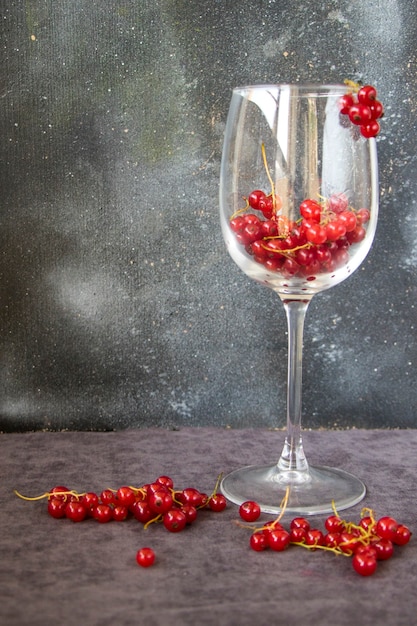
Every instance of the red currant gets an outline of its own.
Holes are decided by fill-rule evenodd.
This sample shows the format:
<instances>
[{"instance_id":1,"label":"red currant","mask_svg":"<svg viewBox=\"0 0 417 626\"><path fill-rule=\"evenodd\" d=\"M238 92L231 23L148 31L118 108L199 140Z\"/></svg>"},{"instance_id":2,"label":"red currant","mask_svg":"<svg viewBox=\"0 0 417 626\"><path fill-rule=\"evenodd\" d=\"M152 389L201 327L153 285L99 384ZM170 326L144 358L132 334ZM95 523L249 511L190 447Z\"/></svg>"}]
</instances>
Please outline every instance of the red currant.
<instances>
[{"instance_id":1,"label":"red currant","mask_svg":"<svg viewBox=\"0 0 417 626\"><path fill-rule=\"evenodd\" d=\"M305 542L306 532L307 532L305 528L301 527L295 527L290 529L290 541L293 543L303 543Z\"/></svg>"},{"instance_id":2,"label":"red currant","mask_svg":"<svg viewBox=\"0 0 417 626\"><path fill-rule=\"evenodd\" d=\"M380 538L387 539L393 541L396 534L398 528L398 524L396 520L389 516L385 516L380 518L377 522L376 527L376 533Z\"/></svg>"},{"instance_id":3,"label":"red currant","mask_svg":"<svg viewBox=\"0 0 417 626\"><path fill-rule=\"evenodd\" d=\"M246 501L240 505L239 510L239 514L242 519L248 522L253 522L257 520L260 516L261 512L261 507L254 501Z\"/></svg>"},{"instance_id":4,"label":"red currant","mask_svg":"<svg viewBox=\"0 0 417 626\"><path fill-rule=\"evenodd\" d=\"M63 486L55 486L49 493L49 497L51 498L52 497L67 501L72 498L69 497L72 494L67 493L70 491L67 487Z\"/></svg>"},{"instance_id":5,"label":"red currant","mask_svg":"<svg viewBox=\"0 0 417 626\"><path fill-rule=\"evenodd\" d=\"M340 538L339 547L342 551L348 554L355 552L359 544L357 536L350 532L345 531L340 534Z\"/></svg>"},{"instance_id":6,"label":"red currant","mask_svg":"<svg viewBox=\"0 0 417 626\"><path fill-rule=\"evenodd\" d=\"M131 505L130 510L135 518L140 522L145 524L153 518L154 514L150 508L148 502L144 500L138 501Z\"/></svg>"},{"instance_id":7,"label":"red currant","mask_svg":"<svg viewBox=\"0 0 417 626\"><path fill-rule=\"evenodd\" d=\"M358 101L363 104L370 105L376 100L377 94L376 88L370 85L365 85L358 90L357 97Z\"/></svg>"},{"instance_id":8,"label":"red currant","mask_svg":"<svg viewBox=\"0 0 417 626\"><path fill-rule=\"evenodd\" d=\"M242 216L238 216L232 219L231 219L229 223L230 227L233 232L238 233L242 230L245 224L244 218Z\"/></svg>"},{"instance_id":9,"label":"red currant","mask_svg":"<svg viewBox=\"0 0 417 626\"><path fill-rule=\"evenodd\" d=\"M65 515L65 510L67 503L60 497L53 497L48 500L48 504L47 508L49 515L56 519L63 518Z\"/></svg>"},{"instance_id":10,"label":"red currant","mask_svg":"<svg viewBox=\"0 0 417 626\"><path fill-rule=\"evenodd\" d=\"M301 528L302 528L306 531L310 530L310 524L308 520L303 517L296 517L291 520L290 525L290 529Z\"/></svg>"},{"instance_id":11,"label":"red currant","mask_svg":"<svg viewBox=\"0 0 417 626\"><path fill-rule=\"evenodd\" d=\"M388 539L381 539L373 544L373 546L377 552L377 560L389 560L392 556L394 551L394 547L392 541Z\"/></svg>"},{"instance_id":12,"label":"red currant","mask_svg":"<svg viewBox=\"0 0 417 626\"><path fill-rule=\"evenodd\" d=\"M370 212L369 210L365 208L361 208L356 212L357 225L361 225L368 222L370 218Z\"/></svg>"},{"instance_id":13,"label":"red currant","mask_svg":"<svg viewBox=\"0 0 417 626\"><path fill-rule=\"evenodd\" d=\"M186 505L182 505L181 510L184 514L186 517L186 523L189 524L193 523L196 519L197 518L198 512L197 508L192 505L188 504L184 504Z\"/></svg>"},{"instance_id":14,"label":"red currant","mask_svg":"<svg viewBox=\"0 0 417 626\"><path fill-rule=\"evenodd\" d=\"M259 204L260 200L264 200L266 198L266 194L261 190L255 190L250 193L248 198L248 202L251 207L256 210L260 209Z\"/></svg>"},{"instance_id":15,"label":"red currant","mask_svg":"<svg viewBox=\"0 0 417 626\"><path fill-rule=\"evenodd\" d=\"M375 120L372 120L368 123L360 125L360 131L363 137L368 138L376 137L380 131L380 127L379 123Z\"/></svg>"},{"instance_id":16,"label":"red currant","mask_svg":"<svg viewBox=\"0 0 417 626\"><path fill-rule=\"evenodd\" d=\"M227 501L224 495L222 494L213 494L209 499L208 504L211 510L216 511L214 512L219 512L225 509L227 505Z\"/></svg>"},{"instance_id":17,"label":"red currant","mask_svg":"<svg viewBox=\"0 0 417 626\"><path fill-rule=\"evenodd\" d=\"M157 514L163 514L170 510L173 504L173 499L171 493L162 488L159 490L151 493L148 497L148 501L149 507L151 511Z\"/></svg>"},{"instance_id":18,"label":"red currant","mask_svg":"<svg viewBox=\"0 0 417 626\"><path fill-rule=\"evenodd\" d=\"M308 241L314 244L323 244L327 239L326 228L317 223L310 223L305 229L305 235Z\"/></svg>"},{"instance_id":19,"label":"red currant","mask_svg":"<svg viewBox=\"0 0 417 626\"><path fill-rule=\"evenodd\" d=\"M87 492L81 497L81 501L85 507L88 513L91 513L92 509L99 503L99 499L96 493L92 492Z\"/></svg>"},{"instance_id":20,"label":"red currant","mask_svg":"<svg viewBox=\"0 0 417 626\"><path fill-rule=\"evenodd\" d=\"M144 547L139 550L136 555L136 560L138 564L143 567L148 567L154 564L155 560L155 554L152 549L148 547Z\"/></svg>"},{"instance_id":21,"label":"red currant","mask_svg":"<svg viewBox=\"0 0 417 626\"><path fill-rule=\"evenodd\" d=\"M156 483L157 483L170 490L172 490L174 486L174 482L171 477L164 475L157 477Z\"/></svg>"},{"instance_id":22,"label":"red currant","mask_svg":"<svg viewBox=\"0 0 417 626\"><path fill-rule=\"evenodd\" d=\"M178 492L175 492L175 496L176 500L182 504L190 504L196 507L196 508L200 508L203 504L204 496L201 492L196 489L191 487Z\"/></svg>"},{"instance_id":23,"label":"red currant","mask_svg":"<svg viewBox=\"0 0 417 626\"><path fill-rule=\"evenodd\" d=\"M115 506L112 510L112 518L116 521L123 521L127 518L129 511L128 507L120 504Z\"/></svg>"},{"instance_id":24,"label":"red currant","mask_svg":"<svg viewBox=\"0 0 417 626\"><path fill-rule=\"evenodd\" d=\"M346 210L341 212L338 216L339 223L340 222L342 222L345 227L347 233L348 232L353 231L357 224L357 216L352 211Z\"/></svg>"},{"instance_id":25,"label":"red currant","mask_svg":"<svg viewBox=\"0 0 417 626\"><path fill-rule=\"evenodd\" d=\"M328 201L328 209L333 212L338 214L348 209L348 197L343 193L339 194L332 194Z\"/></svg>"},{"instance_id":26,"label":"red currant","mask_svg":"<svg viewBox=\"0 0 417 626\"><path fill-rule=\"evenodd\" d=\"M371 111L372 119L376 120L377 119L381 118L384 114L384 108L381 102L380 102L376 100L371 104L370 103L369 107Z\"/></svg>"},{"instance_id":27,"label":"red currant","mask_svg":"<svg viewBox=\"0 0 417 626\"><path fill-rule=\"evenodd\" d=\"M261 210L263 214L266 219L270 219L273 216L274 210L273 200L271 196L269 196L260 200L258 206L259 210Z\"/></svg>"},{"instance_id":28,"label":"red currant","mask_svg":"<svg viewBox=\"0 0 417 626\"><path fill-rule=\"evenodd\" d=\"M377 566L377 559L370 553L355 553L352 559L352 565L355 571L359 574L363 576L368 576L372 575L375 571Z\"/></svg>"},{"instance_id":29,"label":"red currant","mask_svg":"<svg viewBox=\"0 0 417 626\"><path fill-rule=\"evenodd\" d=\"M345 527L345 525L342 519L336 515L333 515L328 517L325 521L325 527L328 532L333 532L340 533L344 531Z\"/></svg>"},{"instance_id":30,"label":"red currant","mask_svg":"<svg viewBox=\"0 0 417 626\"><path fill-rule=\"evenodd\" d=\"M268 546L268 542L267 537L263 532L256 532L251 535L250 540L250 546L252 550L257 551L261 551L265 550Z\"/></svg>"},{"instance_id":31,"label":"red currant","mask_svg":"<svg viewBox=\"0 0 417 626\"><path fill-rule=\"evenodd\" d=\"M399 545L399 546L406 545L409 541L411 537L412 533L408 527L402 524L400 524L397 528L395 535L392 540L394 544Z\"/></svg>"},{"instance_id":32,"label":"red currant","mask_svg":"<svg viewBox=\"0 0 417 626\"><path fill-rule=\"evenodd\" d=\"M166 512L163 516L163 524L167 530L174 533L182 531L185 527L187 523L187 518L185 513L180 509L174 509L174 508Z\"/></svg>"},{"instance_id":33,"label":"red currant","mask_svg":"<svg viewBox=\"0 0 417 626\"><path fill-rule=\"evenodd\" d=\"M114 504L115 500L115 494L109 489L105 489L107 490L102 491L100 495L100 500L102 504L111 505L109 504Z\"/></svg>"},{"instance_id":34,"label":"red currant","mask_svg":"<svg viewBox=\"0 0 417 626\"><path fill-rule=\"evenodd\" d=\"M341 532L331 531L324 536L324 545L328 547L335 548L339 546L341 539Z\"/></svg>"},{"instance_id":35,"label":"red currant","mask_svg":"<svg viewBox=\"0 0 417 626\"><path fill-rule=\"evenodd\" d=\"M107 504L100 504L93 508L92 512L94 519L101 523L105 523L109 522L112 518L112 507Z\"/></svg>"},{"instance_id":36,"label":"red currant","mask_svg":"<svg viewBox=\"0 0 417 626\"><path fill-rule=\"evenodd\" d=\"M284 529L274 529L269 531L268 536L267 534L268 545L272 550L277 551L282 551L286 549L289 545L291 540L290 534Z\"/></svg>"},{"instance_id":37,"label":"red currant","mask_svg":"<svg viewBox=\"0 0 417 626\"><path fill-rule=\"evenodd\" d=\"M305 199L300 205L300 212L301 216L308 220L315 222L319 222L321 217L321 213L322 209L319 203L311 199Z\"/></svg>"},{"instance_id":38,"label":"red currant","mask_svg":"<svg viewBox=\"0 0 417 626\"><path fill-rule=\"evenodd\" d=\"M332 221L327 224L325 229L326 235L328 241L336 241L342 237L346 234L346 228L344 224L340 219L337 219ZM355 226L356 224L356 217L355 219Z\"/></svg>"},{"instance_id":39,"label":"red currant","mask_svg":"<svg viewBox=\"0 0 417 626\"><path fill-rule=\"evenodd\" d=\"M84 520L86 516L86 510L84 506L81 502L77 501L71 501L66 504L65 511L65 516L70 519L74 522L80 522Z\"/></svg>"},{"instance_id":40,"label":"red currant","mask_svg":"<svg viewBox=\"0 0 417 626\"><path fill-rule=\"evenodd\" d=\"M128 507L135 502L136 498L135 492L129 487L124 486L118 489L116 493L116 499L119 503Z\"/></svg>"},{"instance_id":41,"label":"red currant","mask_svg":"<svg viewBox=\"0 0 417 626\"><path fill-rule=\"evenodd\" d=\"M357 103L353 105L349 110L348 116L351 122L356 125L362 125L367 123L371 121L372 115L369 106L362 104Z\"/></svg>"},{"instance_id":42,"label":"red currant","mask_svg":"<svg viewBox=\"0 0 417 626\"><path fill-rule=\"evenodd\" d=\"M353 94L349 93L345 94L340 98L339 103L339 108L341 113L344 114L348 114L351 107L354 105L355 101Z\"/></svg>"}]
</instances>

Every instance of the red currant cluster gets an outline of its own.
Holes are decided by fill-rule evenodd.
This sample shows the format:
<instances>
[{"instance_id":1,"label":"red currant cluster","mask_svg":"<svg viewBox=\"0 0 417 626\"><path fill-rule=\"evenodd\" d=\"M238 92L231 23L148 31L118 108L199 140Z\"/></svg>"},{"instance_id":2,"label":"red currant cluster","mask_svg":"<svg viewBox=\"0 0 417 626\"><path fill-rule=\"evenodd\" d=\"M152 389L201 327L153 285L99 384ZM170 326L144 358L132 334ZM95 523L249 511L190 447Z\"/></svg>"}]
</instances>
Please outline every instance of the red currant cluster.
<instances>
[{"instance_id":1,"label":"red currant cluster","mask_svg":"<svg viewBox=\"0 0 417 626\"><path fill-rule=\"evenodd\" d=\"M319 202L313 199L305 199L300 205L300 220L292 221L278 213L281 203L279 196L267 195L263 190L256 190L251 192L247 200L247 206L232 217L230 221L230 228L235 234L237 240L253 258L258 263L262 264L267 270L281 273L286 277L299 276L311 281L315 279L316 275L325 272L331 272L347 263L349 259L349 249L351 245L359 243L365 238L366 232L364 225L369 221L370 211L366 208L355 210L351 208L345 194L334 194L329 198ZM250 212L243 214L249 208L258 211L261 215Z\"/></svg>"},{"instance_id":2,"label":"red currant cluster","mask_svg":"<svg viewBox=\"0 0 417 626\"><path fill-rule=\"evenodd\" d=\"M250 547L256 551L262 551L268 548L275 551L283 551L291 545L301 546L310 550L321 549L351 557L354 570L359 574L366 576L372 575L377 567L377 562L389 559L394 554L394 546L402 546L408 544L412 533L408 527L397 522L394 518L387 516L382 517L376 520L373 513L370 509L364 509L358 524L344 520L336 514L329 516L324 523L325 531L315 528L311 528L309 521L302 517L296 517L291 521L288 530L280 523L280 518L266 523L260 528L250 527L253 531L250 538ZM241 518L247 522L254 522L259 518L261 510L258 504L252 501L247 501L241 505L239 511Z\"/></svg>"},{"instance_id":3,"label":"red currant cluster","mask_svg":"<svg viewBox=\"0 0 417 626\"><path fill-rule=\"evenodd\" d=\"M352 82L353 91L348 93L341 97L339 104L341 114L347 115L352 123L358 126L363 137L368 138L375 137L380 132L380 127L378 119L382 117L384 113L384 109L382 104L377 98L377 92L374 86L368 85L360 87Z\"/></svg>"},{"instance_id":4,"label":"red currant cluster","mask_svg":"<svg viewBox=\"0 0 417 626\"><path fill-rule=\"evenodd\" d=\"M168 476L160 476L153 482L137 487L123 486L118 489L105 489L99 494L92 492L79 493L64 486L56 486L48 492L34 498L23 496L15 491L16 495L26 500L38 500L47 498L47 511L54 519L65 518L77 523L90 518L102 523L107 523L111 521L123 521L129 518L133 518L140 522L147 528L150 524L160 522L169 532L176 533L182 531L186 526L192 524L197 518L199 510L204 509L219 512L225 509L227 502L225 497L217 491L220 477L211 495L206 494L193 487L178 490L174 488L173 480ZM136 560L140 565L147 566L153 563L155 556L151 548L143 548L137 552Z\"/></svg>"}]
</instances>

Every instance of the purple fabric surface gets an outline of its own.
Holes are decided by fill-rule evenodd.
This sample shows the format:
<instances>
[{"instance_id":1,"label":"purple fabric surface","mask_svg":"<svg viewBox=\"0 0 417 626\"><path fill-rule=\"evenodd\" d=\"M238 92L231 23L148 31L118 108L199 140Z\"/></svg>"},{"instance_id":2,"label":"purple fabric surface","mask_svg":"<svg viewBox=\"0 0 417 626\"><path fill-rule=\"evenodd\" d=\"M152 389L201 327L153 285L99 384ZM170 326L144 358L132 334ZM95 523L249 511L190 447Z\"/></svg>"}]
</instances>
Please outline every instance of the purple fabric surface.
<instances>
[{"instance_id":1,"label":"purple fabric surface","mask_svg":"<svg viewBox=\"0 0 417 626\"><path fill-rule=\"evenodd\" d=\"M212 428L186 428L176 431L150 429L104 433L76 432L8 434L0 435L0 558L0 623L9 626L147 624L239 626L279 624L294 625L309 623L339 626L366 625L402 626L416 623L417 548L415 536L406 547L397 549L394 558L379 565L376 575L369 578L359 577L352 569L350 559L320 551L310 552L293 546L282 553L251 551L248 546L249 531L236 526L237 508L232 504L221 514L202 512L196 523L175 536L156 524L146 530L134 519L121 523L100 524L90 520L77 525L67 520L55 520L47 515L45 502L26 502L15 497L13 488L27 495L37 495L61 483L79 491L96 490L128 484L139 485L169 473L179 488L193 486L210 493L218 474L246 464L275 462L283 444L283 433L263 430L223 430ZM308 431L303 435L309 462L337 466L356 474L366 482L368 490L365 501L342 514L344 518L357 520L363 505L374 509L377 515L392 514L415 531L417 506L415 493L417 430ZM158 562L148 570L138 567L135 561L136 550L145 545L154 547ZM312 523L323 526L323 516L311 519Z\"/></svg>"}]
</instances>

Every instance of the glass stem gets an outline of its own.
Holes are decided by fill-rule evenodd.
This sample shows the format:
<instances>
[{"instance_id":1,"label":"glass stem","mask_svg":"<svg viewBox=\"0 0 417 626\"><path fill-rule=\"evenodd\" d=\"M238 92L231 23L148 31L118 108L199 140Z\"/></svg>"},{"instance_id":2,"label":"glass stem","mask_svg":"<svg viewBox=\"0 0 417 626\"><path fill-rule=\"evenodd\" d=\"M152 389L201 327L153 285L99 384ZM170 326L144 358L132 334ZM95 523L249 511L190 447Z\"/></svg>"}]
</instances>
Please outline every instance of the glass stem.
<instances>
[{"instance_id":1,"label":"glass stem","mask_svg":"<svg viewBox=\"0 0 417 626\"><path fill-rule=\"evenodd\" d=\"M291 472L291 477L294 478L293 473L299 474L300 481L309 470L307 461L304 454L301 429L302 401L302 367L304 322L310 299L292 299L288 298L282 298L286 314L288 329L288 366L287 389L287 431L283 450L278 463L278 468L283 471Z\"/></svg>"}]
</instances>

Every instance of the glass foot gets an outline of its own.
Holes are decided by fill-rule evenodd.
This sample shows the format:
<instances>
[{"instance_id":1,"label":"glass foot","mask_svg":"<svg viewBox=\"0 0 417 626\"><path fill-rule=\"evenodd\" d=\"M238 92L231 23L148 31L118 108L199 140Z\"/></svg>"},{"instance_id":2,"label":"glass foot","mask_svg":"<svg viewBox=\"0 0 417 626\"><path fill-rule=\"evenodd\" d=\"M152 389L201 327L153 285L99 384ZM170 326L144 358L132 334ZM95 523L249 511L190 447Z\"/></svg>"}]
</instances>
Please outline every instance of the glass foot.
<instances>
[{"instance_id":1,"label":"glass foot","mask_svg":"<svg viewBox=\"0 0 417 626\"><path fill-rule=\"evenodd\" d=\"M288 486L290 488L286 512L303 516L330 513L335 509L339 511L353 506L362 500L366 493L366 488L363 482L351 474L342 470L323 466L310 467L307 471L290 470L286 471L279 470L276 464L271 466L249 466L238 469L225 476L221 482L220 489L227 499L238 505L248 500L253 500L257 502L265 513L279 514L281 510L280 506Z\"/></svg>"}]
</instances>

